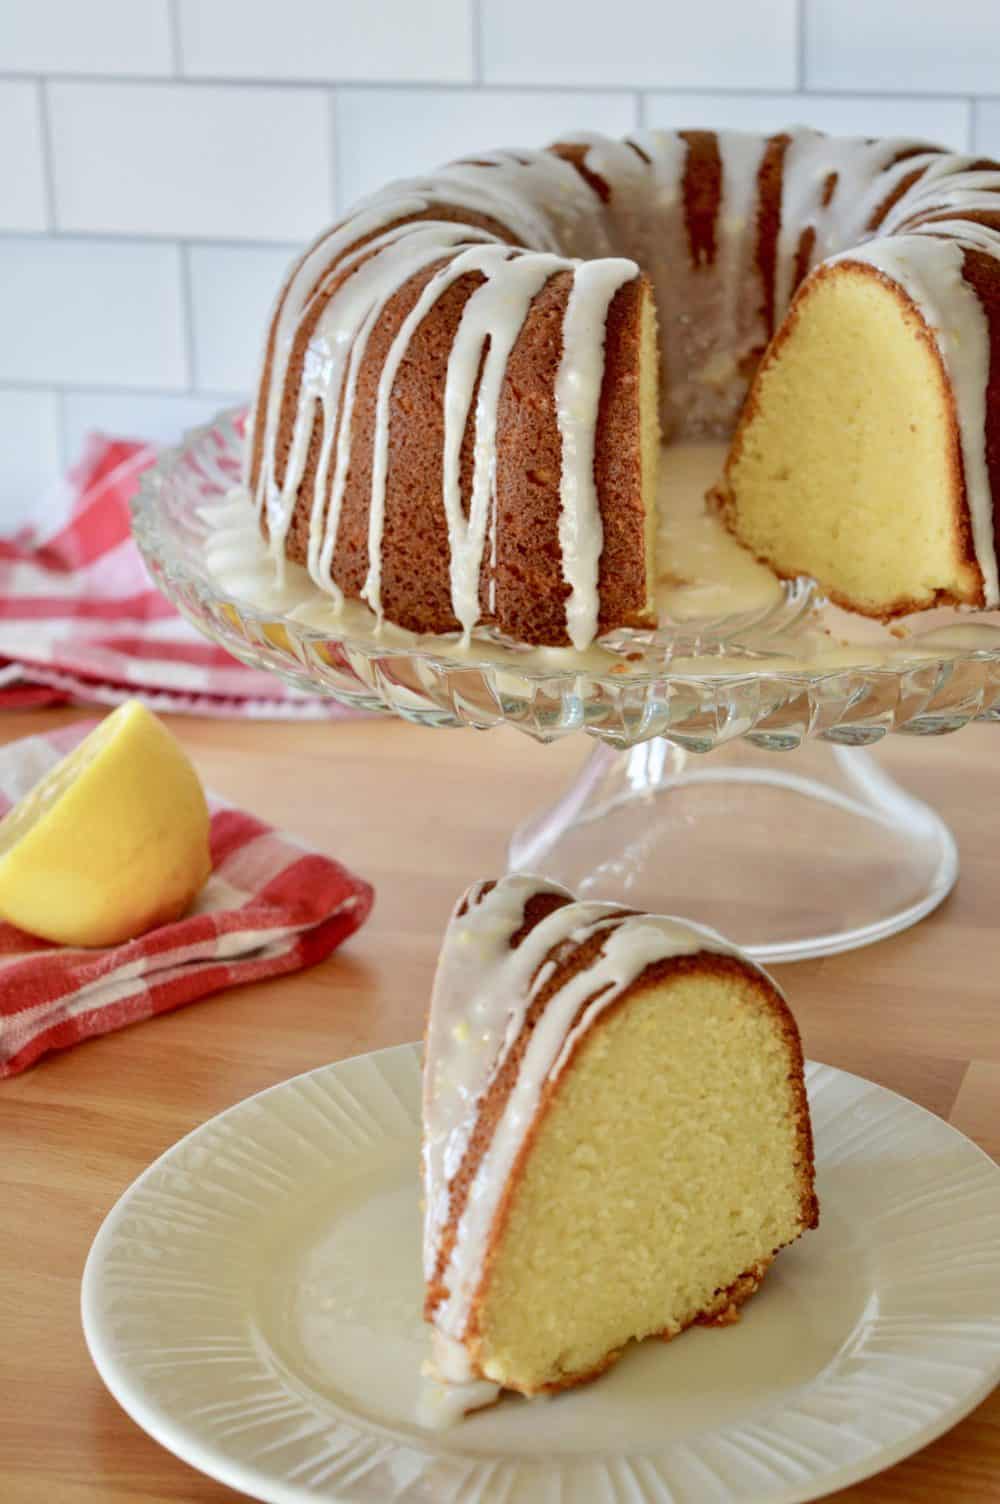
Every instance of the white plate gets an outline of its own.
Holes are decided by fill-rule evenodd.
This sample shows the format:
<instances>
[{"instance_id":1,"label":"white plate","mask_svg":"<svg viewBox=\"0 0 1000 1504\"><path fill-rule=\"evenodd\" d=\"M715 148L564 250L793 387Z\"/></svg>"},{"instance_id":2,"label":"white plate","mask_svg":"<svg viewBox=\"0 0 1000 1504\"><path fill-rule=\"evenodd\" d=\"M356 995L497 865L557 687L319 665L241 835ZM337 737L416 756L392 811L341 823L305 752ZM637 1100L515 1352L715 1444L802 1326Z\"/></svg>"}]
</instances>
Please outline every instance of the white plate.
<instances>
[{"instance_id":1,"label":"white plate","mask_svg":"<svg viewBox=\"0 0 1000 1504\"><path fill-rule=\"evenodd\" d=\"M883 1088L822 1065L809 1065L822 1227L782 1253L738 1325L637 1346L601 1381L544 1402L509 1399L444 1433L423 1433L413 1420L427 1337L421 1318L418 1189L419 1047L405 1046L324 1067L250 1098L191 1134L152 1165L115 1206L94 1241L82 1284L86 1340L101 1376L129 1415L165 1447L214 1478L272 1504L315 1500L412 1504L621 1504L787 1504L812 1499L880 1470L925 1444L965 1415L1000 1378L1000 1168L943 1121Z\"/></svg>"}]
</instances>

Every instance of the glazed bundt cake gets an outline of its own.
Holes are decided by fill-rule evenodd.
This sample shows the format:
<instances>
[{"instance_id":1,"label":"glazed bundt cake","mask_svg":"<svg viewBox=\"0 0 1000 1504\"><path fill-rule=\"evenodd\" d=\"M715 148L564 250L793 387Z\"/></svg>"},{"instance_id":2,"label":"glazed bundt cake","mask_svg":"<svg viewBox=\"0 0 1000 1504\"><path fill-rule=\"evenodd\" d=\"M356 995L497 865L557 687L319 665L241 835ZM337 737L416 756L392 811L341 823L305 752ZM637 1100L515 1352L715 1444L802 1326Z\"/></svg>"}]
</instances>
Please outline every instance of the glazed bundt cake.
<instances>
[{"instance_id":1,"label":"glazed bundt cake","mask_svg":"<svg viewBox=\"0 0 1000 1504\"><path fill-rule=\"evenodd\" d=\"M325 592L366 601L378 617L416 631L469 633L489 626L521 642L585 646L599 633L652 623L658 439L736 435L717 497L732 532L781 575L809 572L844 606L883 618L939 603L998 606L993 496L1000 497L1000 166L912 141L831 138L802 128L770 137L713 131L641 132L621 142L588 135L539 151L496 151L378 191L295 263L273 312L247 452L246 478L275 558L303 564Z\"/></svg>"},{"instance_id":2,"label":"glazed bundt cake","mask_svg":"<svg viewBox=\"0 0 1000 1504\"><path fill-rule=\"evenodd\" d=\"M757 1288L777 1250L817 1224L812 1142L799 1037L792 1015L772 980L709 931L677 919L639 914L610 903L576 902L565 889L534 877L514 876L473 887L460 902L444 940L427 1024L424 1085L425 1316L434 1326L429 1420L445 1421L494 1399L502 1387L530 1394L577 1385L606 1369L633 1339L676 1335L694 1322L726 1322Z\"/></svg>"}]
</instances>

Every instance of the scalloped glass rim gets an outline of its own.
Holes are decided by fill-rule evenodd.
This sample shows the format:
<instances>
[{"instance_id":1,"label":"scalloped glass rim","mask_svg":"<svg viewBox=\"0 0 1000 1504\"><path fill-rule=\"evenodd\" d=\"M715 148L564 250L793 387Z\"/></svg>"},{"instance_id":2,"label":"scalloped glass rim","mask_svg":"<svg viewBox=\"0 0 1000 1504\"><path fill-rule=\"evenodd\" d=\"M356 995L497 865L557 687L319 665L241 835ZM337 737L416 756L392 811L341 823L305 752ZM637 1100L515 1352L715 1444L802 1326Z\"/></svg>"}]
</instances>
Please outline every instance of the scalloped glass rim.
<instances>
[{"instance_id":1,"label":"scalloped glass rim","mask_svg":"<svg viewBox=\"0 0 1000 1504\"><path fill-rule=\"evenodd\" d=\"M195 547L206 532L199 506L220 499L239 479L242 408L233 408L191 431L143 474L132 507L132 530L153 580L195 626L242 661L274 673L303 690L367 709L384 709L423 724L489 726L505 721L544 741L579 729L621 748L660 735L698 752L739 735L782 751L813 735L848 745L868 745L889 731L941 735L976 719L1000 719L1000 630L996 647L912 650L913 639L887 659L843 665L782 667L766 649L739 644L740 619L678 626L676 646L707 635L719 657L727 645L746 655L747 667L699 673L674 669L668 662L613 672L579 664L547 668L527 665L521 649L499 643L459 656L418 644L401 645L312 626L228 592L209 573ZM812 581L799 580L785 588L780 630L796 623L816 595ZM695 728L690 702L678 721L668 702L698 699ZM789 716L790 702L805 694L809 713ZM670 653L669 635L660 632L654 646ZM633 646L641 652L650 634L636 633ZM540 715L532 702L541 693L548 702ZM193 482L202 491L197 506L189 493ZM411 683L399 670L411 666Z\"/></svg>"}]
</instances>

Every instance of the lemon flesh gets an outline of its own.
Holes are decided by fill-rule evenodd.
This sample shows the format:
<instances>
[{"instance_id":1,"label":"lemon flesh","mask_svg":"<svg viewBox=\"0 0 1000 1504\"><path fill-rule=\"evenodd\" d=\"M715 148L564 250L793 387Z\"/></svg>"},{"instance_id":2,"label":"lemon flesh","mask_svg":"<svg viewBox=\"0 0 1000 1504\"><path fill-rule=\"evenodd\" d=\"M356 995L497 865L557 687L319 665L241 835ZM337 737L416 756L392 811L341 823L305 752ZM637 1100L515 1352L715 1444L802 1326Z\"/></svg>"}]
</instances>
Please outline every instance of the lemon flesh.
<instances>
[{"instance_id":1,"label":"lemon flesh","mask_svg":"<svg viewBox=\"0 0 1000 1504\"><path fill-rule=\"evenodd\" d=\"M210 874L209 815L201 783L185 752L167 728L137 701L129 701L110 715L0 820L0 916L27 932L64 945L91 947L115 945L175 919L185 911Z\"/></svg>"}]
</instances>

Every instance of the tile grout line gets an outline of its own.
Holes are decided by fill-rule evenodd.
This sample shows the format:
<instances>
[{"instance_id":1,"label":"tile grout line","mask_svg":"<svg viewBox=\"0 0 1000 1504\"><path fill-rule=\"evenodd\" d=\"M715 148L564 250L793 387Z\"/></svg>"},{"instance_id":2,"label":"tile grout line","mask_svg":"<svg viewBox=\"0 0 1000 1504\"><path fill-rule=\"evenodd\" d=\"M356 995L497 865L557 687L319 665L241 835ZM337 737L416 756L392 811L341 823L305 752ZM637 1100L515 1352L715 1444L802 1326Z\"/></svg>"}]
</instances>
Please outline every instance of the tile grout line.
<instances>
[{"instance_id":1,"label":"tile grout line","mask_svg":"<svg viewBox=\"0 0 1000 1504\"><path fill-rule=\"evenodd\" d=\"M48 81L107 86L122 85L217 87L229 89L266 88L292 92L347 87L371 90L460 93L495 92L569 94L592 93L627 95L641 91L646 94L705 95L748 98L792 96L804 92L809 97L834 100L923 101L967 101L971 96L959 89L952 90L823 88L787 87L629 83L605 83L596 78L578 82L517 82L500 80L396 79L307 77L286 78L264 75L240 77L217 75L110 74L65 72L46 75ZM0 82L25 81L39 74L0 69ZM975 96L984 100L1000 100L1000 90Z\"/></svg>"},{"instance_id":2,"label":"tile grout line","mask_svg":"<svg viewBox=\"0 0 1000 1504\"><path fill-rule=\"evenodd\" d=\"M484 77L483 56L483 0L466 0L471 9L473 63L474 79L477 86L482 87Z\"/></svg>"},{"instance_id":3,"label":"tile grout line","mask_svg":"<svg viewBox=\"0 0 1000 1504\"><path fill-rule=\"evenodd\" d=\"M54 157L51 124L50 104L46 78L38 77L37 106L39 120L44 189L46 204L47 233L38 237L47 239L58 233Z\"/></svg>"},{"instance_id":4,"label":"tile grout line","mask_svg":"<svg viewBox=\"0 0 1000 1504\"><path fill-rule=\"evenodd\" d=\"M183 57L180 14L179 8L180 0L167 0L167 14L173 76L179 79L183 77Z\"/></svg>"},{"instance_id":5,"label":"tile grout line","mask_svg":"<svg viewBox=\"0 0 1000 1504\"><path fill-rule=\"evenodd\" d=\"M328 186L331 197L330 210L335 219L341 212L342 180L341 148L337 106L338 90L334 87L327 91L327 112L328 122L327 129L330 157L328 176L329 181Z\"/></svg>"},{"instance_id":6,"label":"tile grout line","mask_svg":"<svg viewBox=\"0 0 1000 1504\"><path fill-rule=\"evenodd\" d=\"M0 393L61 393L64 397L97 395L110 397L167 399L180 398L204 398L214 401L227 402L244 400L245 393L208 387L204 388L125 386L109 383L89 384L71 381L61 385L57 380L4 380L0 381Z\"/></svg>"},{"instance_id":7,"label":"tile grout line","mask_svg":"<svg viewBox=\"0 0 1000 1504\"><path fill-rule=\"evenodd\" d=\"M60 467L64 472L76 457L69 454L68 394L67 389L59 385L55 390L60 457Z\"/></svg>"},{"instance_id":8,"label":"tile grout line","mask_svg":"<svg viewBox=\"0 0 1000 1504\"><path fill-rule=\"evenodd\" d=\"M177 232L121 232L112 230L56 229L52 232L13 230L0 230L0 244L16 241L46 243L57 237L63 244L78 241L86 244L105 241L118 245L158 246L178 244ZM290 256L301 250L306 241L268 241L250 238L242 239L188 236L186 241L193 246L221 249L239 250L243 249L283 251Z\"/></svg>"},{"instance_id":9,"label":"tile grout line","mask_svg":"<svg viewBox=\"0 0 1000 1504\"><path fill-rule=\"evenodd\" d=\"M195 336L194 306L192 272L190 262L190 246L183 240L176 243L179 263L182 317L184 324L184 350L187 382L186 393L189 394L197 388L197 352Z\"/></svg>"}]
</instances>

